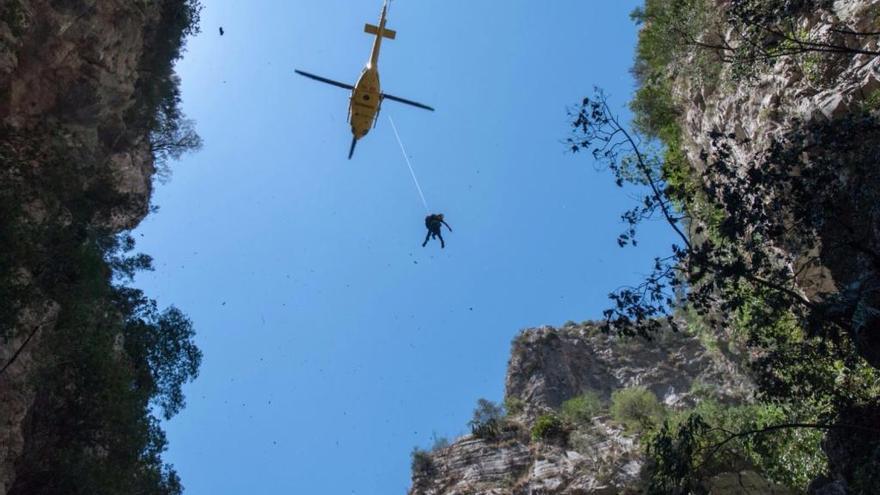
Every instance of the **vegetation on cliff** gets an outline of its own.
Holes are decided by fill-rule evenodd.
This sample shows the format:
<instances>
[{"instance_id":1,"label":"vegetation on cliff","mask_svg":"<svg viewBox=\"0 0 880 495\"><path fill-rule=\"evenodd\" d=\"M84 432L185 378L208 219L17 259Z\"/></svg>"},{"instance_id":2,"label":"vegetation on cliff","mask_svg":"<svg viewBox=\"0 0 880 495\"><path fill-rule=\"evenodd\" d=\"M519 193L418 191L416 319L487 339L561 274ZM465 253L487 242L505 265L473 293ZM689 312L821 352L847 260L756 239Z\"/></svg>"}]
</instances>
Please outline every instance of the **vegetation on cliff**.
<instances>
[{"instance_id":1,"label":"vegetation on cliff","mask_svg":"<svg viewBox=\"0 0 880 495\"><path fill-rule=\"evenodd\" d=\"M633 17L642 25L635 66L639 86L631 106L635 114L633 130L615 118L603 94L585 99L574 119L575 136L569 141L574 151L586 150L608 165L619 185L631 183L647 188L640 205L622 215L628 227L618 240L622 246L635 243L638 224L658 216L666 222L679 238L670 255L657 258L651 274L642 284L612 293L613 307L606 312L607 329L650 336L666 326L711 334L736 350L759 387L755 405L725 408L710 401L692 411L676 415L654 428L647 446L652 493L700 493L709 477L732 466L754 466L767 478L801 490L818 477L829 475L843 479L854 493L870 493L874 477L867 475L880 452L880 432L872 422L880 393L877 347L876 291L870 273L880 273L876 240L871 238L879 185L875 152L864 149L864 142L877 143L878 116L870 111L849 114L829 122L803 122L786 135L778 136L766 150L744 162L735 150L744 138L720 129L688 140L708 143L695 164L684 154L683 104L675 95L674 84L684 80L709 95L739 85L779 58L800 58L802 71L834 66L849 57L878 55L834 38L818 39L789 20L812 9L810 2L737 1L719 17L716 3L702 0L650 0ZM827 431L838 438L861 438L860 447L835 458L832 447L818 448ZM836 279L856 280L847 290L829 288L820 274L829 269ZM842 37L864 36L836 27ZM817 287L804 291L805 280ZM867 276L853 276L861 269Z\"/></svg>"},{"instance_id":2,"label":"vegetation on cliff","mask_svg":"<svg viewBox=\"0 0 880 495\"><path fill-rule=\"evenodd\" d=\"M776 137L766 150L744 162L736 150L745 138L720 129L688 139L708 143L695 164L683 153L683 103L674 95L673 86L682 79L710 94L723 84L729 90L783 57L798 58L805 73L822 64L828 68L857 55L875 57L878 53L831 39L817 39L787 19L810 11L812 4L768 1L735 2L720 16L710 10L718 5L704 0L651 0L633 16L642 26L634 71L640 84L631 106L635 114L633 130L615 119L602 93L586 99L574 119L575 135L570 141L573 151L586 150L608 165L620 185L629 182L648 187L641 204L622 216L629 228L620 237L621 245L634 244L638 224L655 217L663 218L679 237L671 255L657 258L652 274L641 284L612 294L614 306L606 312L607 328L647 336L667 325L717 336L738 352L759 387L756 405L726 408L710 402L690 412L672 417L652 434L647 450L651 459L652 493L703 492L708 476L734 465L753 465L772 480L803 490L815 479L829 474L846 482L854 493L870 493L877 465L870 467L880 448L880 434L870 412L859 418L852 411L876 411L880 390L874 310L878 253L872 234L878 196L877 156L862 143L877 141L880 122L871 110L848 114L829 122L803 122L788 134ZM860 438L863 457L826 458L818 445L829 430L839 438ZM829 270L837 280L854 280L848 292L826 284L822 270ZM837 25L830 30L844 37L865 36ZM642 145L654 139L660 146Z\"/></svg>"},{"instance_id":3,"label":"vegetation on cliff","mask_svg":"<svg viewBox=\"0 0 880 495\"><path fill-rule=\"evenodd\" d=\"M9 362L2 364L4 373L40 331L37 366L30 378L36 397L25 423L25 445L9 494L107 493L178 494L183 490L177 474L160 456L167 446L158 415L167 419L179 412L185 404L182 386L197 376L202 354L194 344L192 323L175 307L162 310L148 296L128 285L137 271L152 269L150 256L133 254L134 240L129 234L117 232L109 220L128 204L144 200L115 190L114 172L100 152L69 146L71 136L61 127L47 122L40 129L2 129L0 160L3 169L0 191L0 323L5 343L20 346ZM186 37L198 29L199 0L164 0L159 3L160 18L148 27L134 101L125 123L131 133L149 136L158 165L201 143L180 110L180 92L172 64L180 57Z\"/></svg>"}]
</instances>

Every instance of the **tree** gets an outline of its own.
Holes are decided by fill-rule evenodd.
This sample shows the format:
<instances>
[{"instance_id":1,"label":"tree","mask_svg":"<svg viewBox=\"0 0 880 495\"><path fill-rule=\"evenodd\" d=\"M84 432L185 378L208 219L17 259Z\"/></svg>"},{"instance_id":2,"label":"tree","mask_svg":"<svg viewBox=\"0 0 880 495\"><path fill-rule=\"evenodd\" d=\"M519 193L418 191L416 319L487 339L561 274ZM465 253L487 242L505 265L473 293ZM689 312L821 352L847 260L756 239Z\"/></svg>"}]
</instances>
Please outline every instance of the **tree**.
<instances>
[{"instance_id":1,"label":"tree","mask_svg":"<svg viewBox=\"0 0 880 495\"><path fill-rule=\"evenodd\" d=\"M175 119L164 117L159 121L157 128L150 135L152 153L154 157L159 180L166 181L170 178L171 172L168 162L178 160L186 153L195 152L202 148L203 142L201 137L196 133L194 120L185 118Z\"/></svg>"},{"instance_id":2,"label":"tree","mask_svg":"<svg viewBox=\"0 0 880 495\"><path fill-rule=\"evenodd\" d=\"M653 393L643 387L633 387L615 391L611 398L611 413L613 418L627 427L630 431L646 431L651 429L662 420L664 413L663 407Z\"/></svg>"},{"instance_id":3,"label":"tree","mask_svg":"<svg viewBox=\"0 0 880 495\"><path fill-rule=\"evenodd\" d=\"M783 405L786 413L773 423L727 430L729 441L709 419L695 418L693 424L655 436L650 445L661 459L654 467L683 482L698 479L701 471L691 470L694 462L706 462L715 455L712 445L763 437L768 433L801 429L867 431L871 415L843 420L846 411L866 407L878 393L878 342L878 247L873 228L878 225L880 186L877 153L862 143L880 141L880 127L871 114L855 114L833 122L794 125L795 130L746 162L737 159L736 147L745 144L733 135L714 132L709 135L709 146L699 157L703 163L690 169L693 186L683 193L666 183L667 167L662 154L649 146L644 152L642 136L622 125L600 91L594 97L585 99L573 119L575 135L569 142L573 151L588 150L611 170L619 186L636 183L646 191L637 206L621 215L627 227L618 240L621 246L635 244L639 223L658 217L665 222L678 239L668 256L656 258L651 272L640 284L611 293L612 307L605 312L605 330L647 336L669 327L680 331L685 323L675 316L677 308L689 308L718 332L731 327L744 334L743 344L751 350L747 365L758 386L758 399L766 403ZM880 435L876 435L847 464L870 466L872 449L880 446ZM847 287L832 287L820 277L828 270L837 281L847 281ZM695 459L694 445L702 445Z\"/></svg>"},{"instance_id":4,"label":"tree","mask_svg":"<svg viewBox=\"0 0 880 495\"><path fill-rule=\"evenodd\" d=\"M415 446L411 452L411 470L413 477L427 477L436 473L436 467L432 458L431 453Z\"/></svg>"},{"instance_id":5,"label":"tree","mask_svg":"<svg viewBox=\"0 0 880 495\"><path fill-rule=\"evenodd\" d=\"M532 441L556 442L564 445L568 443L571 426L566 423L561 417L554 413L542 414L537 418L531 432L531 437Z\"/></svg>"},{"instance_id":6,"label":"tree","mask_svg":"<svg viewBox=\"0 0 880 495\"><path fill-rule=\"evenodd\" d=\"M562 416L567 420L575 424L589 424L593 418L600 415L606 409L599 395L593 391L588 392L566 401L562 404L561 409Z\"/></svg>"},{"instance_id":7,"label":"tree","mask_svg":"<svg viewBox=\"0 0 880 495\"><path fill-rule=\"evenodd\" d=\"M762 149L720 129L701 137L708 143L698 158L685 155L681 111L673 95L673 82L688 79L711 93L725 76L749 77L763 66L785 57L796 61L808 77L807 65L849 66L855 57L868 61L880 54L863 48L876 32L858 32L838 24L825 31L801 29L790 20L831 3L802 0L737 0L725 3L723 15L718 15L717 3L703 0L650 0L633 17L642 24L634 71L639 87L631 107L635 113L632 129L615 117L601 91L584 100L572 117L574 133L569 143L574 151L589 151L612 172L618 184L644 188L638 205L622 216L627 227L617 241L623 246L635 244L639 223L653 219L663 220L677 239L668 254L656 258L650 274L639 284L612 293L612 306L605 314L605 330L649 336L667 327L680 330L692 321L743 348L743 363L758 385L754 409L721 408L717 411L701 410L666 423L647 441L655 493L699 493L703 478L746 459L771 478L802 489L827 465L828 470L854 487L870 486L880 439L875 430L880 390L880 272L876 226L880 224L880 181L876 143L880 142L876 108L869 105L833 122L798 122L787 127L794 130ZM823 436L827 460L817 448ZM791 461L805 454L804 462Z\"/></svg>"},{"instance_id":8,"label":"tree","mask_svg":"<svg viewBox=\"0 0 880 495\"><path fill-rule=\"evenodd\" d=\"M792 312L814 335L821 334L836 342L844 334L852 336L864 358L880 367L877 332L858 329L873 325L850 318L852 303L838 293L822 293L809 298L798 283L806 270L833 256L862 256L878 271L878 252L859 226L846 219L845 209L828 208L842 203L866 208L877 198L880 182L871 154L849 164L849 174L843 174L837 165L842 157L859 156L859 142L843 137L879 132L871 116L827 124L807 125L784 141L775 143L766 153L747 164L737 163L731 149L737 137L716 132L711 134L712 149L702 153L706 171L700 181L703 195L720 214L711 224L695 216L688 205L674 201L662 174L662 158L642 152L637 136L614 116L603 93L599 90L593 98L585 98L574 119L575 136L569 139L572 151L588 150L614 174L618 186L633 182L647 187L639 205L621 215L627 229L617 238L621 247L636 243L637 228L642 222L658 217L665 221L678 239L670 255L656 258L651 274L638 286L625 288L611 294L614 306L605 312L605 327L626 333L647 336L667 325L679 330L680 324L670 312L679 305L687 305L703 316L734 313L747 303L744 288L760 292L765 303L756 317L770 323ZM821 243L826 226L841 235L832 242ZM864 291L873 294L874 281L866 281ZM818 256L807 255L819 245L824 246ZM877 184L878 188L865 188L864 184Z\"/></svg>"},{"instance_id":9,"label":"tree","mask_svg":"<svg viewBox=\"0 0 880 495\"><path fill-rule=\"evenodd\" d=\"M7 328L18 330L22 343L0 372L38 340L42 351L33 354L28 386L35 396L25 426L25 444L16 468L16 480L7 488L9 495L71 493L134 493L156 495L177 495L183 490L175 470L161 459L168 443L156 414L171 417L184 406L182 386L196 376L201 356L195 344L191 322L176 308L159 311L155 302L127 286L135 272L152 268L149 256L132 254L133 238L108 231L106 218L144 198L116 190L118 182L111 167L88 147L72 146L63 129L52 124L22 131L4 126L0 131L0 318L3 339L13 335ZM185 37L197 31L199 0L158 0L158 16L148 16L143 31L143 56L139 58L134 104L128 108L124 123L129 135L113 136L109 146L139 145L142 135L149 134L160 164L200 142L179 110L179 80L173 76L173 62L181 56ZM33 340L35 328L16 327L26 312L39 312L48 300L59 311Z\"/></svg>"},{"instance_id":10,"label":"tree","mask_svg":"<svg viewBox=\"0 0 880 495\"><path fill-rule=\"evenodd\" d=\"M503 432L504 424L504 411L503 407L482 397L478 402L469 425L474 436L480 438L488 440L495 440L499 438Z\"/></svg>"}]
</instances>

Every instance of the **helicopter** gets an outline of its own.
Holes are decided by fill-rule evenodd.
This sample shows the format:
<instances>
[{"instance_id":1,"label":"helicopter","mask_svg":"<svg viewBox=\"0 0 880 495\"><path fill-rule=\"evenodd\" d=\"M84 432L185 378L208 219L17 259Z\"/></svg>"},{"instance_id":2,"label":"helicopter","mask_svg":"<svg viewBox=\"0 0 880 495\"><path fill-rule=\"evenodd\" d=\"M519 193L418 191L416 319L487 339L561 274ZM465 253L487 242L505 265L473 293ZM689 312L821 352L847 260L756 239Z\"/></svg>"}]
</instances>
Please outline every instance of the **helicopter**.
<instances>
[{"instance_id":1,"label":"helicopter","mask_svg":"<svg viewBox=\"0 0 880 495\"><path fill-rule=\"evenodd\" d=\"M378 68L378 59L383 38L392 40L396 39L396 31L386 28L388 8L388 0L385 0L378 25L366 24L364 28L366 33L376 35L370 58L354 86L296 69L296 73L305 77L351 91L348 120L351 125L351 130L353 137L348 157L352 158L358 140L366 136L372 127L376 125L382 102L386 99L431 111L435 109L427 105L381 92Z\"/></svg>"}]
</instances>

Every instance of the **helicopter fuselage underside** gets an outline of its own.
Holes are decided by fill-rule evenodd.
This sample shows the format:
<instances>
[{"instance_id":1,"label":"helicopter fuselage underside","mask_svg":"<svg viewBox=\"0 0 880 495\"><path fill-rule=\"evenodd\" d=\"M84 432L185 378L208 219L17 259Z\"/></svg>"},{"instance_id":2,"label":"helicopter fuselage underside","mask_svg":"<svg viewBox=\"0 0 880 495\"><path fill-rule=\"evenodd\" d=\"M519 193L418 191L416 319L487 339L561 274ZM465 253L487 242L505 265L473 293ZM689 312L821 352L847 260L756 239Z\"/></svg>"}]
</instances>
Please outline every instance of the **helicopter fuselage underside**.
<instances>
[{"instance_id":1,"label":"helicopter fuselage underside","mask_svg":"<svg viewBox=\"0 0 880 495\"><path fill-rule=\"evenodd\" d=\"M362 73L352 92L350 100L349 119L353 136L358 139L366 136L374 124L379 112L382 98L378 71L376 67L367 66Z\"/></svg>"}]
</instances>

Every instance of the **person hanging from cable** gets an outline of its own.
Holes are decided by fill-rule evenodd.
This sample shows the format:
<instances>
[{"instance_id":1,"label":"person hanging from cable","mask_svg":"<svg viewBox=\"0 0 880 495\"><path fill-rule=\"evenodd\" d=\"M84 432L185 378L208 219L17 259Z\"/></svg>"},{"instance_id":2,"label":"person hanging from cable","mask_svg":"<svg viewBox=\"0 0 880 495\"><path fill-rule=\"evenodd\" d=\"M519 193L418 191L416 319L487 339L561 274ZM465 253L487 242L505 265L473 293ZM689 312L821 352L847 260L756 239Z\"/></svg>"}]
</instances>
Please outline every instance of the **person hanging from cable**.
<instances>
[{"instance_id":1,"label":"person hanging from cable","mask_svg":"<svg viewBox=\"0 0 880 495\"><path fill-rule=\"evenodd\" d=\"M431 238L439 239L441 244L441 248L445 248L445 243L441 233L442 226L445 225L450 232L452 232L451 227L445 222L443 214L429 214L425 219L425 225L428 230L425 240L421 247L425 247Z\"/></svg>"}]
</instances>

